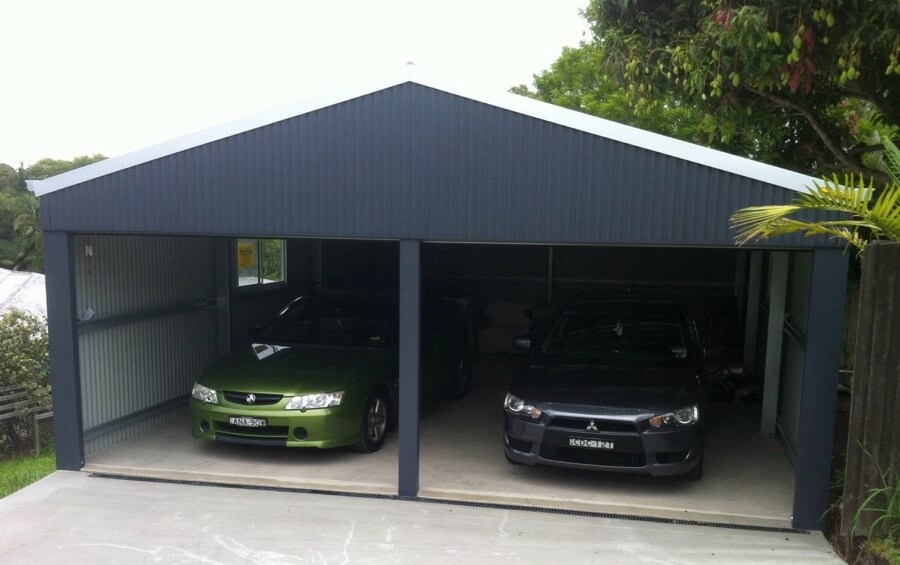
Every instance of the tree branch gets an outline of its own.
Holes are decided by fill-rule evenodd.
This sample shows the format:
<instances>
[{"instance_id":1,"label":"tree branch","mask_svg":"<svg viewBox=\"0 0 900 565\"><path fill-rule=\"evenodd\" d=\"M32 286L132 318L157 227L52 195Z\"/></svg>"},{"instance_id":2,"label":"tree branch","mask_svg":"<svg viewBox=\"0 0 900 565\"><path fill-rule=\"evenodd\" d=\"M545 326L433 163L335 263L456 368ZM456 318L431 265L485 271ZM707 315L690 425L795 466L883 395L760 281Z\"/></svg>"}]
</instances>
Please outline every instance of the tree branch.
<instances>
[{"instance_id":1,"label":"tree branch","mask_svg":"<svg viewBox=\"0 0 900 565\"><path fill-rule=\"evenodd\" d=\"M801 115L812 127L827 148L848 171L867 177L871 177L881 184L887 184L891 181L885 173L865 166L861 163L851 158L829 134L819 119L815 116L804 106L793 101L768 92L747 87L749 91L777 105L794 111Z\"/></svg>"},{"instance_id":2,"label":"tree branch","mask_svg":"<svg viewBox=\"0 0 900 565\"><path fill-rule=\"evenodd\" d=\"M882 151L884 148L884 144L866 145L861 144L853 147L848 151L848 155L859 155L874 152Z\"/></svg>"}]
</instances>

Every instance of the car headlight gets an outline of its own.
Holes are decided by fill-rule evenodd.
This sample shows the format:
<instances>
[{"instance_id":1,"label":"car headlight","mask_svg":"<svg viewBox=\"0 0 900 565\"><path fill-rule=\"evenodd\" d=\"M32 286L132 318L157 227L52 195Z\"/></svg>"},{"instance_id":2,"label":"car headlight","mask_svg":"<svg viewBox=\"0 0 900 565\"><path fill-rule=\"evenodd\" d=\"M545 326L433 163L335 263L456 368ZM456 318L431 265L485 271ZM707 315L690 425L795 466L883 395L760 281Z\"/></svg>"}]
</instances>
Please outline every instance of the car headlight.
<instances>
[{"instance_id":1,"label":"car headlight","mask_svg":"<svg viewBox=\"0 0 900 565\"><path fill-rule=\"evenodd\" d=\"M303 411L311 409L316 409L334 407L341 404L344 391L336 391L338 392L320 393L295 396L290 399L285 407L286 410L299 410Z\"/></svg>"},{"instance_id":2,"label":"car headlight","mask_svg":"<svg viewBox=\"0 0 900 565\"><path fill-rule=\"evenodd\" d=\"M696 423L699 419L699 410L697 405L691 405L672 412L654 416L649 419L649 423L652 427L657 428L674 425L688 425Z\"/></svg>"},{"instance_id":3,"label":"car headlight","mask_svg":"<svg viewBox=\"0 0 900 565\"><path fill-rule=\"evenodd\" d=\"M508 393L505 398L504 403L504 408L508 413L516 415L528 416L534 419L538 419L542 414L541 410L524 402L523 400L512 394Z\"/></svg>"},{"instance_id":4,"label":"car headlight","mask_svg":"<svg viewBox=\"0 0 900 565\"><path fill-rule=\"evenodd\" d=\"M198 383L194 383L191 395L194 398L205 403L214 404L218 404L217 392L213 389L209 388Z\"/></svg>"}]
</instances>

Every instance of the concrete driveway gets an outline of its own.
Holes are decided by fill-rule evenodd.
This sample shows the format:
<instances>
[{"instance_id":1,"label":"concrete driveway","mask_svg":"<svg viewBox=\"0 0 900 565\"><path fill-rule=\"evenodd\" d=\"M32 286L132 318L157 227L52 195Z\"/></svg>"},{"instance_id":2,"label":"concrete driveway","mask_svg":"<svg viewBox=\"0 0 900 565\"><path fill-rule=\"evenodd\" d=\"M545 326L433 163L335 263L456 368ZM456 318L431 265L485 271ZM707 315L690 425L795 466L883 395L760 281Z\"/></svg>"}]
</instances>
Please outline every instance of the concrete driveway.
<instances>
[{"instance_id":1,"label":"concrete driveway","mask_svg":"<svg viewBox=\"0 0 900 565\"><path fill-rule=\"evenodd\" d=\"M413 501L100 478L81 472L58 472L0 501L0 563L253 563L257 564L338 563L652 563L656 564L711 563L840 563L821 533L786 532L685 525Z\"/></svg>"}]
</instances>

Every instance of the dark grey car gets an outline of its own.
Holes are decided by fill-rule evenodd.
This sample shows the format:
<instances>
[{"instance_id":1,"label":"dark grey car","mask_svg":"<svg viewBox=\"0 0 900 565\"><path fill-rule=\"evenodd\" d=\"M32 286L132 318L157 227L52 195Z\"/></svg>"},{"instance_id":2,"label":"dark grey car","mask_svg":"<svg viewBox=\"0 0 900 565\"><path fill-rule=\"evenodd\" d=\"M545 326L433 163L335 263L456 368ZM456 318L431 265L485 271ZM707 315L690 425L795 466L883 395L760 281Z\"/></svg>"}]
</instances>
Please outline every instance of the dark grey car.
<instances>
[{"instance_id":1,"label":"dark grey car","mask_svg":"<svg viewBox=\"0 0 900 565\"><path fill-rule=\"evenodd\" d=\"M608 297L572 300L550 322L550 331L533 346L530 362L513 380L505 400L505 450L508 460L516 463L658 475L683 475L694 480L702 477L704 433L706 406L703 394L704 362L695 324L678 301L632 297ZM526 340L520 340L520 345L531 346Z\"/></svg>"}]
</instances>

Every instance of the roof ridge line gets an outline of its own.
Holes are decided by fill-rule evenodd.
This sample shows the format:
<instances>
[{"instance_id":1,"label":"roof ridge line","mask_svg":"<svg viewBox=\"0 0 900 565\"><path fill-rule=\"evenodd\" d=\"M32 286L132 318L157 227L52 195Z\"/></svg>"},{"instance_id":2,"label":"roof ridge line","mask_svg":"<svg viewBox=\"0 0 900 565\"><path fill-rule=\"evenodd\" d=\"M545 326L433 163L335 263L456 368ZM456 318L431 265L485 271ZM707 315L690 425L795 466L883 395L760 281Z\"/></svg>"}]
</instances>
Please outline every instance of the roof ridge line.
<instances>
[{"instance_id":1,"label":"roof ridge line","mask_svg":"<svg viewBox=\"0 0 900 565\"><path fill-rule=\"evenodd\" d=\"M359 88L330 93L300 100L216 125L42 180L27 180L28 189L40 196L85 182L160 158L308 113L406 83L414 84L503 109L629 145L799 192L806 192L816 178L743 157L677 139L508 92L486 93L465 85L461 86L419 77L418 69L408 70L400 75Z\"/></svg>"}]
</instances>

